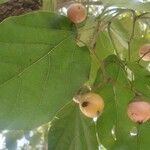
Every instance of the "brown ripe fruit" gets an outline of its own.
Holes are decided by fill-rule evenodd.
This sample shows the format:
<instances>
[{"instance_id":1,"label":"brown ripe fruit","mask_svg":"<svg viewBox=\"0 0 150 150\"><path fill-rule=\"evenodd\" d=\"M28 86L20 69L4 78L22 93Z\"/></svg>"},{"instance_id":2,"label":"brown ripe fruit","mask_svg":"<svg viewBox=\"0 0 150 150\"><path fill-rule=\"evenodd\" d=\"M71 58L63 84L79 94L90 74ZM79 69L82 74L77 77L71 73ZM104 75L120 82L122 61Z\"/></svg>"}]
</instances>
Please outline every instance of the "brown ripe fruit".
<instances>
[{"instance_id":1,"label":"brown ripe fruit","mask_svg":"<svg viewBox=\"0 0 150 150\"><path fill-rule=\"evenodd\" d=\"M103 112L104 106L104 102L101 96L97 94L90 92L88 93L87 93L83 95L82 96L80 103L79 102L80 109L85 116L92 118L97 117Z\"/></svg>"},{"instance_id":2,"label":"brown ripe fruit","mask_svg":"<svg viewBox=\"0 0 150 150\"><path fill-rule=\"evenodd\" d=\"M144 44L139 50L139 56L145 61L150 61L150 44Z\"/></svg>"},{"instance_id":3,"label":"brown ripe fruit","mask_svg":"<svg viewBox=\"0 0 150 150\"><path fill-rule=\"evenodd\" d=\"M132 102L131 101L128 105L128 109L127 112L130 119L135 122L138 123L143 123L149 120L150 118L150 103L142 100L137 99L139 100L134 99L136 100Z\"/></svg>"},{"instance_id":4,"label":"brown ripe fruit","mask_svg":"<svg viewBox=\"0 0 150 150\"><path fill-rule=\"evenodd\" d=\"M83 7L85 6L79 3L75 3L71 4L68 8L67 13L68 18L73 22L77 24L77 23L81 23L82 22L86 19L87 15L87 11L85 7Z\"/></svg>"}]
</instances>

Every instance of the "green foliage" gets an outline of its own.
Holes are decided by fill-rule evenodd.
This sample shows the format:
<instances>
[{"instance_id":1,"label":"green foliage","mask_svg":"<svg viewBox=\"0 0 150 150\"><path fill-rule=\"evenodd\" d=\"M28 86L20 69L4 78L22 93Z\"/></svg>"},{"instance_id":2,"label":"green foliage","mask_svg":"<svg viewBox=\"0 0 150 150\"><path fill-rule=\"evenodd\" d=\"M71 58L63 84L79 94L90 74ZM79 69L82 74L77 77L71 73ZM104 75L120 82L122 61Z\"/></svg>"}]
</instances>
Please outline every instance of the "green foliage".
<instances>
[{"instance_id":1,"label":"green foliage","mask_svg":"<svg viewBox=\"0 0 150 150\"><path fill-rule=\"evenodd\" d=\"M0 129L30 129L41 125L50 121L58 110L71 100L80 87L88 78L90 66L90 61L88 49L85 47L80 48L76 44L74 39L75 37L75 33L70 22L64 17L50 13L38 12L19 17L14 17L7 20L0 24L0 32L2 36L0 38L0 87L0 111L1 109L0 118Z\"/></svg>"},{"instance_id":2,"label":"green foliage","mask_svg":"<svg viewBox=\"0 0 150 150\"><path fill-rule=\"evenodd\" d=\"M129 85L121 65L119 64L119 60L114 56L113 55L106 58L105 63L105 74L109 79L107 80L107 84L103 84L105 85L99 87L98 85L102 83L103 81L103 77L102 72L103 71L99 70L95 84L96 88L97 86L96 92L97 92L104 98L105 102L105 107L103 115L102 115L98 121L98 130L100 135L100 139L102 143L107 149L111 149L111 150L115 149L121 143L123 147L124 147L124 143L120 142L126 142L126 146L128 146L130 142L126 140L130 141L130 135L128 135L128 134L132 128L132 123L128 118L126 111L127 109L127 105L134 95L130 91L130 85ZM131 139L131 143L134 142ZM111 133L114 132L114 134Z\"/></svg>"},{"instance_id":3,"label":"green foliage","mask_svg":"<svg viewBox=\"0 0 150 150\"><path fill-rule=\"evenodd\" d=\"M140 11L150 12L150 2L149 2L145 0L145 3L143 3L137 0L124 0L126 1L118 0L102 0L102 2L106 5L111 5L121 7L129 8L130 9L134 9Z\"/></svg>"},{"instance_id":4,"label":"green foliage","mask_svg":"<svg viewBox=\"0 0 150 150\"><path fill-rule=\"evenodd\" d=\"M150 72L143 67L137 63L130 62L129 64L128 62L128 66L130 70L131 69L134 75L133 87L137 90L137 93L138 91L140 95L141 94L149 99L150 99Z\"/></svg>"},{"instance_id":5,"label":"green foliage","mask_svg":"<svg viewBox=\"0 0 150 150\"><path fill-rule=\"evenodd\" d=\"M149 122L140 125L132 122L127 115L127 107L129 102L138 94L142 96L149 101L150 99L150 73L148 69L149 62L145 62L139 58L139 49L143 44L150 43L149 28L149 13L142 14L142 12L149 12L150 8L150 2L144 3L132 1L102 0L105 5L111 5L125 7L128 9L123 8L115 9L110 7L99 16L95 18L91 16L87 21L80 25L76 26L65 17L47 12L36 12L18 17L14 17L7 19L0 24L0 105L0 129L21 129L26 130L34 128L49 122L51 126L48 135L48 149L53 150L95 150L102 145L109 150L132 150L136 149L143 150L149 150L150 145L149 143L150 127ZM81 87L87 85L87 82L91 87L93 92L99 93L103 97L105 104L104 111L96 122L83 116L79 109L78 104L73 104L72 99ZM7 139L6 143L8 147L16 147L17 134L10 134L10 138ZM48 6L44 0L43 9L54 11L55 8L50 7L56 3L52 0ZM32 144L40 140L38 136L33 136L33 139L28 138ZM134 11L131 9L135 9L141 12Z\"/></svg>"},{"instance_id":6,"label":"green foliage","mask_svg":"<svg viewBox=\"0 0 150 150\"><path fill-rule=\"evenodd\" d=\"M106 32L101 32L98 36L96 45L95 49L96 53L98 56L98 57L101 61L107 57L109 55L113 54L114 53L114 49L112 44L110 40L110 38L108 34L108 32L104 31ZM108 45L105 44L106 42L107 44Z\"/></svg>"},{"instance_id":7,"label":"green foliage","mask_svg":"<svg viewBox=\"0 0 150 150\"><path fill-rule=\"evenodd\" d=\"M88 119L82 115L79 109L78 104L71 104L73 103L67 105L63 110L59 112L53 122L51 123L51 127L49 133L49 140L48 145L49 149L56 150L76 150L74 149L81 150L94 150L98 149L98 144L96 139L95 130L94 126L95 128L94 122L90 119Z\"/></svg>"},{"instance_id":8,"label":"green foliage","mask_svg":"<svg viewBox=\"0 0 150 150\"><path fill-rule=\"evenodd\" d=\"M108 56L110 57L106 58L104 62L105 66L105 74L109 79L106 84L102 85L101 84L103 81L103 77L102 72L100 69L97 75L97 78L95 84L97 94L98 93L104 98L105 102L105 107L104 112L98 121L98 130L100 137L101 144L102 144L109 150L117 150L115 149L128 150L135 149L139 148L144 150L148 150L150 145L147 139L149 133L148 128L150 127L148 123L139 126L135 124L130 120L129 119L127 115L127 107L129 102L134 98L135 94L131 89L131 85L127 79L124 69L120 61L116 56ZM146 83L147 85L150 80L145 80L144 76L146 71L140 69L143 73L139 73L140 77L135 80L135 83L139 91L145 91L145 93L143 92L142 94L150 93L150 90L144 88ZM132 69L134 68L134 71L138 71L139 66L134 65ZM140 81L141 88L138 86ZM135 130L137 131L132 131ZM136 134L138 135L133 135Z\"/></svg>"}]
</instances>

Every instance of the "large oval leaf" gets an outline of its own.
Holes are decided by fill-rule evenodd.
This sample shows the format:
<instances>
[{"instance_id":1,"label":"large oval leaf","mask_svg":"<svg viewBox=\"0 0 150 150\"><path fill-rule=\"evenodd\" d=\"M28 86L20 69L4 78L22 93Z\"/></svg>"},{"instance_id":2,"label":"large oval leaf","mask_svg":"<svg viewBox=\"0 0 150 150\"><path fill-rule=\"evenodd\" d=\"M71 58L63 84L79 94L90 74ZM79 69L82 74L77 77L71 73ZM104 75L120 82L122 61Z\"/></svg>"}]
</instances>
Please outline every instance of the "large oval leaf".
<instances>
[{"instance_id":1,"label":"large oval leaf","mask_svg":"<svg viewBox=\"0 0 150 150\"><path fill-rule=\"evenodd\" d=\"M82 48L78 47L75 42L75 31L72 27L72 23L65 17L46 12L37 12L23 16L10 18L0 24L0 35L1 33L0 42L0 97L0 129L28 129L39 126L44 123L48 122L55 114L55 113L69 101L80 87L88 78L90 67L90 59L88 49L84 47Z\"/></svg>"}]
</instances>

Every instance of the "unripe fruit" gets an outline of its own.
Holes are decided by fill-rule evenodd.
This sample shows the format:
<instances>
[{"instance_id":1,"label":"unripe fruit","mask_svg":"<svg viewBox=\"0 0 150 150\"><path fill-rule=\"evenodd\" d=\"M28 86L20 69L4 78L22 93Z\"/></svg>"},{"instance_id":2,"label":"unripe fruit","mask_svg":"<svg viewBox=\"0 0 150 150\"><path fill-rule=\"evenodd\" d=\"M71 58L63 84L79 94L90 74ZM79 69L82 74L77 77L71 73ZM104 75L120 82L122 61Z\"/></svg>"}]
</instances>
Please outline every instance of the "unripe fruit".
<instances>
[{"instance_id":1,"label":"unripe fruit","mask_svg":"<svg viewBox=\"0 0 150 150\"><path fill-rule=\"evenodd\" d=\"M82 96L80 103L79 102L80 109L85 116L92 118L97 117L103 112L104 106L104 102L101 96L97 94L90 92L88 93L87 93L83 95Z\"/></svg>"},{"instance_id":2,"label":"unripe fruit","mask_svg":"<svg viewBox=\"0 0 150 150\"><path fill-rule=\"evenodd\" d=\"M86 19L87 15L87 11L85 7L83 7L85 6L79 3L73 3L75 4L71 4L68 8L67 13L67 15L71 21L77 24L77 23L81 23L82 22Z\"/></svg>"},{"instance_id":3,"label":"unripe fruit","mask_svg":"<svg viewBox=\"0 0 150 150\"><path fill-rule=\"evenodd\" d=\"M144 44L139 50L139 56L145 61L150 61L150 44Z\"/></svg>"},{"instance_id":4,"label":"unripe fruit","mask_svg":"<svg viewBox=\"0 0 150 150\"><path fill-rule=\"evenodd\" d=\"M149 120L150 118L150 103L139 99L136 100L135 98L135 101L131 102L128 104L128 108L127 112L130 119L135 122L138 123L143 123Z\"/></svg>"}]
</instances>

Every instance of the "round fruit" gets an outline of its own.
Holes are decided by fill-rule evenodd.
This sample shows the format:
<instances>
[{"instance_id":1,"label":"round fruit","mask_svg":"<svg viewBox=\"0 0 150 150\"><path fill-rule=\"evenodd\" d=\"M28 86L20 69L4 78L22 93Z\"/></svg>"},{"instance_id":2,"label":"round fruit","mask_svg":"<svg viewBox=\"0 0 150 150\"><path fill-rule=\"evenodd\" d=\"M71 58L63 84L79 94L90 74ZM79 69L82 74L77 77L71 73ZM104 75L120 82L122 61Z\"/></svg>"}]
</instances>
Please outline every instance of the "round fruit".
<instances>
[{"instance_id":1,"label":"round fruit","mask_svg":"<svg viewBox=\"0 0 150 150\"><path fill-rule=\"evenodd\" d=\"M80 23L84 21L86 19L87 15L87 11L85 7L83 7L85 6L79 3L75 3L73 4L72 4L69 6L67 11L67 15L72 22L76 23Z\"/></svg>"},{"instance_id":2,"label":"round fruit","mask_svg":"<svg viewBox=\"0 0 150 150\"><path fill-rule=\"evenodd\" d=\"M93 118L97 117L103 112L104 106L104 102L101 96L97 94L90 92L91 93L87 93L83 95L82 96L80 103L79 102L80 109L84 115L86 115L88 117Z\"/></svg>"},{"instance_id":3,"label":"round fruit","mask_svg":"<svg viewBox=\"0 0 150 150\"><path fill-rule=\"evenodd\" d=\"M150 61L150 44L144 44L139 50L139 56L145 61Z\"/></svg>"},{"instance_id":4,"label":"round fruit","mask_svg":"<svg viewBox=\"0 0 150 150\"><path fill-rule=\"evenodd\" d=\"M145 122L150 119L150 103L142 100L137 99L139 100L136 100L132 102L131 101L128 105L128 109L127 112L130 119L135 122L137 123L141 123Z\"/></svg>"}]
</instances>

